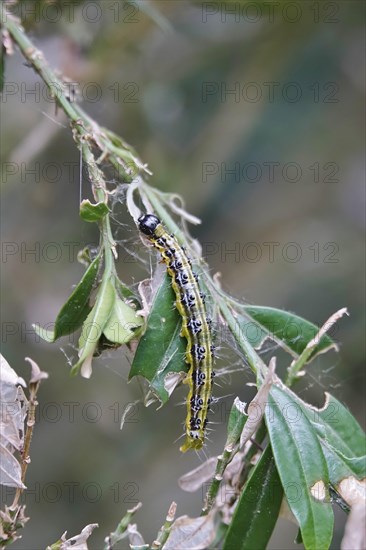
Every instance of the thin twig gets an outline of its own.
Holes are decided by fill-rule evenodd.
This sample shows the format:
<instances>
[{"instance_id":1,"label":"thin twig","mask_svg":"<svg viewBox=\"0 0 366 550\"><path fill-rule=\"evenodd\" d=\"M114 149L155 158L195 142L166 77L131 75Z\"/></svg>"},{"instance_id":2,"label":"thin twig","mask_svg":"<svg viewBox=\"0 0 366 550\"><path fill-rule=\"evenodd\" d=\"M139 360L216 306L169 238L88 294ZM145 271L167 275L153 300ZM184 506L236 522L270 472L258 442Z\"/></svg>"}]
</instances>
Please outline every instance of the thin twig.
<instances>
[{"instance_id":1,"label":"thin twig","mask_svg":"<svg viewBox=\"0 0 366 550\"><path fill-rule=\"evenodd\" d=\"M172 501L164 524L160 530L156 539L152 544L151 547L152 550L157 550L163 547L169 536L172 525L174 521L177 507L176 503Z\"/></svg>"},{"instance_id":2,"label":"thin twig","mask_svg":"<svg viewBox=\"0 0 366 550\"><path fill-rule=\"evenodd\" d=\"M113 550L113 547L126 536L126 532L131 520L135 514L142 506L140 501L135 507L127 511L127 513L122 518L114 532L111 532L105 539L104 550Z\"/></svg>"},{"instance_id":3,"label":"thin twig","mask_svg":"<svg viewBox=\"0 0 366 550\"><path fill-rule=\"evenodd\" d=\"M27 419L27 426L24 441L24 445L22 453L21 472L21 480L24 485L27 469L30 462L30 446L33 434L33 431L35 423L35 416L36 408L38 404L37 399L37 393L39 388L40 382L38 382L29 384L29 395ZM17 506L21 495L24 489L20 487L17 487L13 502L10 508L11 510L15 510Z\"/></svg>"},{"instance_id":4,"label":"thin twig","mask_svg":"<svg viewBox=\"0 0 366 550\"><path fill-rule=\"evenodd\" d=\"M320 342L322 338L331 328L344 314L348 314L347 308L342 308L331 316L323 325L318 331L314 338L310 341L297 359L293 361L288 369L288 375L285 383L289 388L295 382L301 370L305 365Z\"/></svg>"}]
</instances>

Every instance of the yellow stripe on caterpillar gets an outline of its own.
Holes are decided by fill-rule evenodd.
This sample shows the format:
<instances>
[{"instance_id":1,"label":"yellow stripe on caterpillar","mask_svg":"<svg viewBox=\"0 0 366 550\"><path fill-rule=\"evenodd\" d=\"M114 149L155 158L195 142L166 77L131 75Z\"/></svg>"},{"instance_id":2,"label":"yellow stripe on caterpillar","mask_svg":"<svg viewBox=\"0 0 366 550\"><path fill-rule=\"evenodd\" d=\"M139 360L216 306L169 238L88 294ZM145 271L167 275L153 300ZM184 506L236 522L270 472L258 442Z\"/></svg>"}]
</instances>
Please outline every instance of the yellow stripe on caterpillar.
<instances>
[{"instance_id":1,"label":"yellow stripe on caterpillar","mask_svg":"<svg viewBox=\"0 0 366 550\"><path fill-rule=\"evenodd\" d=\"M204 298L198 283L198 278L192 269L191 261L174 235L169 234L167 230L156 216L152 214L147 214L140 217L138 221L139 229L157 249L166 265L168 273L172 280L172 286L176 296L176 306L182 318L182 324L181 335L187 339L186 361L189 365L189 370L184 382L189 385L189 391L187 399L187 415L185 423L186 440L180 448L182 452L192 449L199 449L203 446L207 421L207 415L211 402L213 371L213 350L211 328L207 317Z\"/></svg>"}]
</instances>

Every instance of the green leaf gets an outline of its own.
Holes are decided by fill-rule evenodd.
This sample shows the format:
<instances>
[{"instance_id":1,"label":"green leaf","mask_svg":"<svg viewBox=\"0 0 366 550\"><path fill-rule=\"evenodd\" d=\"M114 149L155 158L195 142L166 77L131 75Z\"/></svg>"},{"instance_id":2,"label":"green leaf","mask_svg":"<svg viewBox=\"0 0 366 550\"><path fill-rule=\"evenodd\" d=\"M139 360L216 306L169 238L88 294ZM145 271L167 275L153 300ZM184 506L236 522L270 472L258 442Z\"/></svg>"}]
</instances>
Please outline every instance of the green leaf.
<instances>
[{"instance_id":1,"label":"green leaf","mask_svg":"<svg viewBox=\"0 0 366 550\"><path fill-rule=\"evenodd\" d=\"M326 462L318 436L314 426L302 410L295 396L290 392L272 385L269 396L265 414L267 427L277 467L289 506L298 522L300 527L304 544L307 550L325 550L329 548L332 537L334 518L328 495L329 476ZM316 499L312 494L311 488L315 494L324 494L324 501Z\"/></svg>"},{"instance_id":2,"label":"green leaf","mask_svg":"<svg viewBox=\"0 0 366 550\"><path fill-rule=\"evenodd\" d=\"M56 339L54 330L50 329L46 329L41 326L37 324L32 324L32 326L36 334L45 341L49 343L53 343Z\"/></svg>"},{"instance_id":3,"label":"green leaf","mask_svg":"<svg viewBox=\"0 0 366 550\"><path fill-rule=\"evenodd\" d=\"M83 220L89 222L97 222L107 215L109 211L108 206L103 202L99 202L93 205L88 199L81 201L80 208L80 215Z\"/></svg>"},{"instance_id":4,"label":"green leaf","mask_svg":"<svg viewBox=\"0 0 366 550\"><path fill-rule=\"evenodd\" d=\"M324 456L328 465L329 477L331 482L334 487L338 486L343 479L351 477L355 477L361 480L365 478L366 474L366 457L354 457L350 458L344 455L336 449L322 440L322 447Z\"/></svg>"},{"instance_id":5,"label":"green leaf","mask_svg":"<svg viewBox=\"0 0 366 550\"><path fill-rule=\"evenodd\" d=\"M283 495L283 491L270 445L268 445L252 472L240 497L225 539L223 550L261 550L266 548L278 518Z\"/></svg>"},{"instance_id":6,"label":"green leaf","mask_svg":"<svg viewBox=\"0 0 366 550\"><path fill-rule=\"evenodd\" d=\"M186 344L185 339L180 336L181 320L179 313L173 306L175 298L169 277L166 273L154 297L150 313L147 320L147 328L138 345L130 372L129 379L140 374L150 382L152 390L162 403L166 403L169 398L169 393L164 384L166 377L169 373L187 372L188 368L185 362L185 356Z\"/></svg>"},{"instance_id":7,"label":"green leaf","mask_svg":"<svg viewBox=\"0 0 366 550\"><path fill-rule=\"evenodd\" d=\"M66 302L61 309L56 319L54 330L47 330L36 324L33 325L35 332L42 338L48 342L52 342L61 337L72 333L81 326L90 312L89 299L98 271L100 260L99 255L90 265L82 278Z\"/></svg>"},{"instance_id":8,"label":"green leaf","mask_svg":"<svg viewBox=\"0 0 366 550\"><path fill-rule=\"evenodd\" d=\"M329 479L333 486L337 486L342 480L351 476L362 480L366 475L366 462L365 451L366 443L365 434L355 419L347 409L334 397L326 392L326 404L320 409L310 406L293 393L291 395L298 412L308 418L312 424L321 445L327 465L329 475Z\"/></svg>"},{"instance_id":9,"label":"green leaf","mask_svg":"<svg viewBox=\"0 0 366 550\"><path fill-rule=\"evenodd\" d=\"M88 365L86 377L90 376L91 370L91 360L96 349L104 328L110 316L116 297L115 289L109 278L103 280L97 295L95 304L85 321L82 330L79 340L79 360L76 365L72 368L71 373L73 375L77 374L85 361L88 360Z\"/></svg>"},{"instance_id":10,"label":"green leaf","mask_svg":"<svg viewBox=\"0 0 366 550\"><path fill-rule=\"evenodd\" d=\"M324 455L327 462L330 480L334 486L339 484L341 480L352 475L362 480L366 475L366 440L364 432L350 412L334 397L327 393L325 406L319 409L303 404L303 410L313 424L317 432L322 445Z\"/></svg>"},{"instance_id":11,"label":"green leaf","mask_svg":"<svg viewBox=\"0 0 366 550\"><path fill-rule=\"evenodd\" d=\"M316 325L298 316L288 312L274 308L258 306L245 306L244 309L248 319L239 316L238 320L241 325L241 330L245 331L247 338L253 347L259 348L267 337L277 342L289 353L296 358L300 355L307 345L316 335L319 329ZM324 335L320 340L310 359L312 359L320 353L324 353L333 347L337 349L336 343L327 335Z\"/></svg>"},{"instance_id":12,"label":"green leaf","mask_svg":"<svg viewBox=\"0 0 366 550\"><path fill-rule=\"evenodd\" d=\"M103 330L105 337L112 343L124 344L130 341L135 335L135 330L143 324L143 318L137 315L135 310L119 298L116 298L109 318Z\"/></svg>"},{"instance_id":13,"label":"green leaf","mask_svg":"<svg viewBox=\"0 0 366 550\"><path fill-rule=\"evenodd\" d=\"M312 408L308 407L307 410L309 417L313 416L312 421L319 422L325 427L325 436L328 442L345 454L349 456L356 456L360 457L366 454L366 440L365 435L361 427L348 409L331 394L326 393L326 402L324 407L320 409Z\"/></svg>"}]
</instances>

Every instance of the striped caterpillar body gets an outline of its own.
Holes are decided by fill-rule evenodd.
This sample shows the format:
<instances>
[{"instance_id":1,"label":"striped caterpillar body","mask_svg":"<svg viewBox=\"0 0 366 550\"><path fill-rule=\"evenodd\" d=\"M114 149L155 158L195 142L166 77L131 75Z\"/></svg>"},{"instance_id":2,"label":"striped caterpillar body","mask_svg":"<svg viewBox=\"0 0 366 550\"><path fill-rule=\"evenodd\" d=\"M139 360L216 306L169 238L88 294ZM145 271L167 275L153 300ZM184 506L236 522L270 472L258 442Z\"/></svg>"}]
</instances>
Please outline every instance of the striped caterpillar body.
<instances>
[{"instance_id":1,"label":"striped caterpillar body","mask_svg":"<svg viewBox=\"0 0 366 550\"><path fill-rule=\"evenodd\" d=\"M164 262L167 266L167 270L172 279L172 286L176 296L176 306L182 318L182 326L181 335L187 339L186 360L190 367L184 383L189 384L189 393L187 399L187 416L185 424L186 441L180 448L183 453L190 449L199 449L203 446L207 421L207 415L211 400L213 372L213 349L210 322L207 318L204 297L200 290L197 280L197 275L193 272L190 260L174 235L170 235L156 216L151 214L140 216L138 222L140 231L150 240L160 253Z\"/></svg>"}]
</instances>

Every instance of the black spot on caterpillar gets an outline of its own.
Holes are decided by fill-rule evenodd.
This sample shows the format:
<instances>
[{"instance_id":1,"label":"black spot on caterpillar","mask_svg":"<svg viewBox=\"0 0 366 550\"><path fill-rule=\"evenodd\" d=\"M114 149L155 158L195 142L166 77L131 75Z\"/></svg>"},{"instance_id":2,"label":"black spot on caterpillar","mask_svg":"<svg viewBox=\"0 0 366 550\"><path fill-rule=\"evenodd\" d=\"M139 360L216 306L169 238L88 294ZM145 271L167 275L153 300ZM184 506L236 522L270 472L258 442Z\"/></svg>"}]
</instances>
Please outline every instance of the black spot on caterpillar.
<instances>
[{"instance_id":1,"label":"black spot on caterpillar","mask_svg":"<svg viewBox=\"0 0 366 550\"><path fill-rule=\"evenodd\" d=\"M172 286L176 296L176 306L182 318L182 326L181 335L187 339L186 360L190 367L184 383L189 384L189 391L187 399L187 415L185 423L186 440L180 449L183 453L190 449L199 449L203 446L207 421L207 415L211 399L213 379L213 349L210 321L207 317L203 294L200 289L197 275L193 272L190 260L174 235L169 234L156 215L148 214L140 217L138 221L139 229L152 243L160 253L164 262L167 266L167 270L172 279Z\"/></svg>"}]
</instances>

